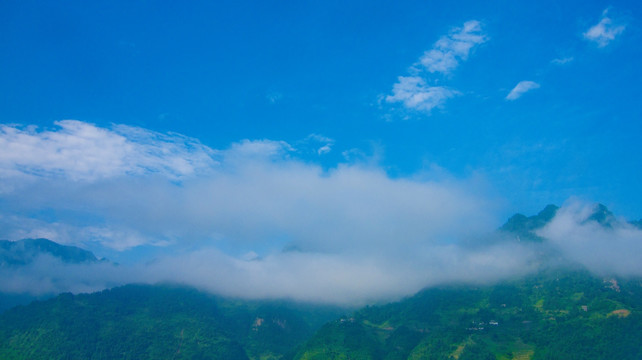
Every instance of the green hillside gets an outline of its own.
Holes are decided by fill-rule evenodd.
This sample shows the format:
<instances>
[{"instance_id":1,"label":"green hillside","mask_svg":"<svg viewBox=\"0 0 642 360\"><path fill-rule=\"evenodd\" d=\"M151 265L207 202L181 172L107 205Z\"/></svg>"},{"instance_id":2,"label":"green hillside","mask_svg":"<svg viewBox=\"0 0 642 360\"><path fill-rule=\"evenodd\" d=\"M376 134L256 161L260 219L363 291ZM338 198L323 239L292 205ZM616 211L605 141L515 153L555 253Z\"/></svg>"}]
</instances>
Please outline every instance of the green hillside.
<instances>
[{"instance_id":1,"label":"green hillside","mask_svg":"<svg viewBox=\"0 0 642 360\"><path fill-rule=\"evenodd\" d=\"M642 359L642 284L641 280L601 279L581 271L547 271L536 276L492 286L453 286L429 289L403 301L386 305L366 307L349 317L325 324L297 355L296 359L463 359Z\"/></svg>"},{"instance_id":2,"label":"green hillside","mask_svg":"<svg viewBox=\"0 0 642 360\"><path fill-rule=\"evenodd\" d=\"M240 359L280 359L311 336L316 328L339 314L337 309L299 305L285 302L247 301L226 300L189 289L175 287L130 285L87 295L64 294L49 300L11 309L0 316L0 359Z\"/></svg>"},{"instance_id":3,"label":"green hillside","mask_svg":"<svg viewBox=\"0 0 642 360\"><path fill-rule=\"evenodd\" d=\"M343 309L293 303L286 301L251 301L228 299L206 294L190 288L171 286L129 285L92 294L63 294L51 299L13 308L0 315L0 359L290 359L303 360L318 359L375 360L442 359L451 360L642 359L642 278L599 277L577 266L564 269L552 266L529 276L487 285L454 284L426 289L401 301L383 305L367 306L346 317ZM40 241L5 245L4 266L19 266L40 251L79 261L96 261L92 255ZM551 221L558 209L552 204L535 216L514 215L499 231L520 241L543 242L535 232ZM617 225L617 220L605 206L599 205L586 221L592 221L605 227ZM546 260L548 253L542 253L542 260Z\"/></svg>"},{"instance_id":4,"label":"green hillside","mask_svg":"<svg viewBox=\"0 0 642 360\"><path fill-rule=\"evenodd\" d=\"M92 294L78 295L64 294L49 300L11 309L0 316L0 359L379 359L383 360L404 359L641 359L642 350L642 281L638 279L599 278L582 271L557 271L549 270L535 276L490 286L450 286L428 289L402 301L385 305L368 306L340 319L340 310L280 302L229 300L180 287L130 285Z\"/></svg>"}]
</instances>

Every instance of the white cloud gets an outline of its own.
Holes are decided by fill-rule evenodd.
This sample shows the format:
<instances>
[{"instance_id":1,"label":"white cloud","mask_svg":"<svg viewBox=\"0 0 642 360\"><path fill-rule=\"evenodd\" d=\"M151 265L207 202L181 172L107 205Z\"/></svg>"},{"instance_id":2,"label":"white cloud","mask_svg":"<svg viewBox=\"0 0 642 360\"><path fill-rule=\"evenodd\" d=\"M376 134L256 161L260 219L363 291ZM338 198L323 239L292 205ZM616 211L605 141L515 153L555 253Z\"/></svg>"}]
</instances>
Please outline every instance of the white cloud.
<instances>
[{"instance_id":1,"label":"white cloud","mask_svg":"<svg viewBox=\"0 0 642 360\"><path fill-rule=\"evenodd\" d=\"M137 272L127 267L119 267L107 262L99 263L69 264L63 263L58 259L48 255L42 255L35 258L33 262L25 266L19 267L0 267L0 292L13 293L26 293L34 295L56 294L62 292L72 292L76 293L93 292L124 284L129 278L134 283L139 277Z\"/></svg>"},{"instance_id":2,"label":"white cloud","mask_svg":"<svg viewBox=\"0 0 642 360\"><path fill-rule=\"evenodd\" d=\"M327 144L325 145L324 145L317 150L317 152L319 155L323 155L328 153L331 152L331 145Z\"/></svg>"},{"instance_id":3,"label":"white cloud","mask_svg":"<svg viewBox=\"0 0 642 360\"><path fill-rule=\"evenodd\" d=\"M557 58L552 60L551 63L558 65L562 65L570 63L570 62L574 61L574 57L570 56L570 57Z\"/></svg>"},{"instance_id":4,"label":"white cloud","mask_svg":"<svg viewBox=\"0 0 642 360\"><path fill-rule=\"evenodd\" d=\"M393 87L393 94L386 97L386 101L390 103L398 102L402 102L406 108L429 112L434 108L443 105L447 99L454 97L459 92L440 86L427 86L426 82L423 78L416 76L405 77L400 76L397 83Z\"/></svg>"},{"instance_id":5,"label":"white cloud","mask_svg":"<svg viewBox=\"0 0 642 360\"><path fill-rule=\"evenodd\" d=\"M118 125L108 129L76 121L74 132L65 127L45 133L8 127L3 130L9 140L22 135L26 144L8 141L14 150L19 146L28 153L4 155L3 167L31 175L30 182L3 194L0 204L0 238L45 236L66 244L96 244L124 255L147 249L157 249L166 255L146 263L68 265L46 256L23 268L0 268L0 291L41 293L65 291L92 291L129 282L177 282L220 294L252 298L283 298L342 304L359 304L379 300L389 300L414 293L424 287L451 282L488 282L536 270L541 264L543 250L550 246L569 259L599 273L641 275L642 231L621 222L608 229L588 220L591 208L566 204L540 235L548 239L544 244L515 243L507 239L490 241L479 234L491 234L497 223L484 187L475 180L440 176L389 177L376 163L344 163L328 171L296 157L296 150L286 142L269 140L241 141L221 150L201 149L216 156L187 173L168 166L164 154L174 163L189 163L196 151L184 151L185 143L203 145L178 135L161 135L142 129L124 128ZM55 165L48 168L35 158L41 151L34 143L65 149L74 144L87 149L86 156L101 159L87 142L88 137L103 145L113 141L127 147L146 150L142 157L124 161L100 177L85 174L102 174L91 167L105 168L105 161L91 161L80 151L63 151L54 158ZM142 163L160 171L137 170ZM180 182L175 181L176 173L197 175L183 175ZM317 134L316 140L331 140ZM46 169L34 171L25 165ZM2 176L0 183L13 180ZM178 147L179 151L161 151Z\"/></svg>"},{"instance_id":6,"label":"white cloud","mask_svg":"<svg viewBox=\"0 0 642 360\"><path fill-rule=\"evenodd\" d=\"M300 143L305 146L313 146L317 155L324 155L330 153L335 142L334 139L317 134L310 134L303 140Z\"/></svg>"},{"instance_id":7,"label":"white cloud","mask_svg":"<svg viewBox=\"0 0 642 360\"><path fill-rule=\"evenodd\" d=\"M592 271L602 275L642 276L642 263L640 259L642 252L642 230L622 220L616 220L610 226L604 226L589 218L595 209L595 204L588 204L575 200L571 200L560 209L552 222L540 231L539 235L546 237L567 259L580 263Z\"/></svg>"},{"instance_id":8,"label":"white cloud","mask_svg":"<svg viewBox=\"0 0 642 360\"><path fill-rule=\"evenodd\" d=\"M515 100L519 98L525 93L531 90L539 88L541 86L537 83L532 81L520 81L510 92L506 97L506 100Z\"/></svg>"},{"instance_id":9,"label":"white cloud","mask_svg":"<svg viewBox=\"0 0 642 360\"><path fill-rule=\"evenodd\" d=\"M280 92L269 92L266 96L266 98L270 104L275 104L279 102L283 99L283 94Z\"/></svg>"},{"instance_id":10,"label":"white cloud","mask_svg":"<svg viewBox=\"0 0 642 360\"><path fill-rule=\"evenodd\" d=\"M143 129L121 125L115 126L111 129L101 128L89 123L72 120L56 121L58 129L40 131L34 127L22 127L7 125L0 125L0 173L4 178L41 176L54 177L59 176L75 180L89 181L126 175L159 174L176 180L209 168L215 163L212 150L201 144L197 140L176 134L162 134Z\"/></svg>"},{"instance_id":11,"label":"white cloud","mask_svg":"<svg viewBox=\"0 0 642 360\"><path fill-rule=\"evenodd\" d=\"M383 243L380 237L370 237L371 233L363 233L365 238L355 238L363 229L340 241L332 242L320 252L300 244L291 251L271 251L263 254L250 250L233 255L222 251L213 244L194 250L180 248L151 262L114 266L108 263L69 265L47 256L38 257L32 264L22 268L0 268L0 291L39 294L65 291L80 292L93 291L130 282L150 283L170 282L188 285L213 293L242 298L286 298L311 302L356 305L396 299L416 292L424 287L450 283L486 283L530 273L544 266L566 266L578 264L601 276L642 276L642 264L638 261L642 248L642 230L621 221L614 221L609 228L589 219L595 206L571 200L559 209L555 218L537 234L546 238L544 243L515 242L507 240L491 242L467 242L439 241L439 237L429 236L420 241L409 241L399 229L395 229Z\"/></svg>"},{"instance_id":12,"label":"white cloud","mask_svg":"<svg viewBox=\"0 0 642 360\"><path fill-rule=\"evenodd\" d=\"M123 128L117 125L108 129L75 121L73 128L91 131L95 142L115 150L112 141L127 149L114 156L117 166L106 167L104 158L90 145L85 132L65 126L46 132L8 127L10 150L21 144L24 153L5 155L2 167L30 177L30 181L3 194L0 204L0 237L47 236L68 244L96 244L125 253L142 244L146 250L160 245L174 254L147 265L124 265L113 271L103 267L94 271L86 268L51 265L50 273L35 265L24 273L0 274L0 279L22 279L20 283L0 281L1 288L25 287L29 276L42 288L74 291L133 281L175 281L197 286L215 292L248 297L289 297L304 300L343 303L407 295L426 286L451 279L468 280L490 280L504 275L506 263L515 272L524 259L489 262L494 257L504 257L502 249L470 251L456 245L460 239L491 230L495 223L489 210L493 202L485 197L484 185L473 179L443 178L438 181L425 180L430 176L391 178L375 163L350 163L325 171L320 166L298 159L296 150L286 142L269 140L244 140L221 150L204 149L196 140L186 141L201 150L185 150L185 139L179 135L161 135L142 129ZM61 151L51 166L36 158L41 154L38 144L53 149L66 149L75 144L86 151ZM216 155L188 172L166 164L184 163L200 153ZM143 151L143 157L134 154L132 149ZM24 144L12 139L23 135ZM331 139L316 135L315 139L326 141ZM0 183L14 181L2 176ZM284 247L298 251L281 252ZM162 151L177 148L182 151Z\"/></svg>"},{"instance_id":13,"label":"white cloud","mask_svg":"<svg viewBox=\"0 0 642 360\"><path fill-rule=\"evenodd\" d=\"M604 47L606 46L625 30L625 25L615 23L611 18L607 16L608 12L608 9L603 12L600 22L590 28L583 34L584 38L595 43L600 47Z\"/></svg>"},{"instance_id":14,"label":"white cloud","mask_svg":"<svg viewBox=\"0 0 642 360\"><path fill-rule=\"evenodd\" d=\"M370 254L323 253L291 251L275 253L262 257L251 251L235 258L215 248L206 248L193 251L180 251L145 264L122 264L117 266L106 262L87 264L65 264L50 256L40 256L25 267L0 267L0 292L27 293L39 295L63 292L91 292L128 283L176 283L191 286L220 295L253 299L284 298L317 303L327 303L343 305L363 305L377 301L393 300L416 292L425 287L454 282L484 283L531 272L535 269L534 252L519 244L507 243L473 250L453 245L433 245L399 259L396 254Z\"/></svg>"},{"instance_id":15,"label":"white cloud","mask_svg":"<svg viewBox=\"0 0 642 360\"><path fill-rule=\"evenodd\" d=\"M96 143L107 144L114 138L125 150L111 157L117 165L106 169L105 161L87 140L84 132L62 127L56 131L40 132L8 128L26 139L21 154L6 154L1 166L24 176L31 176L31 181L4 193L0 211L0 222L5 223L0 237L36 234L55 234L57 239L69 244L75 236L99 242L110 248L124 249L143 244L159 244L212 239L227 239L246 246L265 241L280 248L288 243L314 250L334 251L336 246L349 248L356 242L385 244L394 236L404 235L395 243L411 243L444 236L456 236L452 230L459 222L480 225L484 219L477 214L487 201L473 192L474 180L428 182L406 178L391 179L376 163L342 164L326 172L319 166L298 159L296 150L286 142L269 140L241 141L221 150L208 149L195 140L174 134L158 142L160 135L143 129L125 128L117 125L110 129L74 121L75 128L90 130ZM76 151L59 151L53 165L40 160L41 148L66 149L69 144L81 144ZM25 216L45 207L59 220L26 221ZM170 166L174 163L199 165L187 170ZM185 141L198 145L194 151L185 150ZM206 161L194 162L206 154L216 154L216 161L207 156ZM317 141L330 142L328 137L313 135ZM0 183L12 183L15 179L2 177ZM118 151L118 146L108 145L102 148ZM19 145L14 135L7 143ZM176 182L175 173L182 175L181 182Z\"/></svg>"},{"instance_id":16,"label":"white cloud","mask_svg":"<svg viewBox=\"0 0 642 360\"><path fill-rule=\"evenodd\" d=\"M419 61L422 66L431 73L437 72L448 73L453 70L458 66L460 60L466 60L470 52L475 46L485 42L489 39L482 31L481 25L479 21L474 20L464 23L463 27L453 29L448 35L443 37L436 42L431 50L426 51Z\"/></svg>"},{"instance_id":17,"label":"white cloud","mask_svg":"<svg viewBox=\"0 0 642 360\"><path fill-rule=\"evenodd\" d=\"M406 108L430 113L433 108L442 106L447 100L460 93L445 86L429 86L426 77L422 75L421 69L425 69L430 73L439 73L448 74L457 67L460 61L467 59L469 54L474 47L485 42L488 38L482 31L480 22L475 20L465 22L462 28L453 28L449 34L439 39L430 50L426 51L411 69L412 76L398 76L398 82L393 85L392 94L384 98L387 103L402 103Z\"/></svg>"},{"instance_id":18,"label":"white cloud","mask_svg":"<svg viewBox=\"0 0 642 360\"><path fill-rule=\"evenodd\" d=\"M498 245L473 250L454 245L431 245L419 250L415 248L416 253L408 252L401 258L396 253L375 255L371 253L363 254L299 252L295 251L271 254L258 260L253 257L250 261L231 257L215 249L205 249L177 256L163 258L138 272L144 281L170 281L189 285L227 296L250 298L288 298L303 301L329 303L345 305L362 305L376 301L391 300L414 293L425 287L454 282L470 282L474 283L489 282L530 272L536 268L533 251L519 244L503 243ZM223 276L215 276L211 274L226 274Z\"/></svg>"},{"instance_id":19,"label":"white cloud","mask_svg":"<svg viewBox=\"0 0 642 360\"><path fill-rule=\"evenodd\" d=\"M259 160L287 156L288 153L295 151L295 149L288 143L284 141L275 141L266 139L260 140L249 140L245 139L237 143L233 143L229 149L223 151L219 151L221 158L225 158L229 164L238 161L246 161L249 159Z\"/></svg>"},{"instance_id":20,"label":"white cloud","mask_svg":"<svg viewBox=\"0 0 642 360\"><path fill-rule=\"evenodd\" d=\"M171 177L158 177L152 172L118 171L124 175L81 181L64 173L77 174L78 168L58 165L59 172L44 171L32 176L32 182L3 194L0 204L0 237L46 236L67 244L99 244L125 255L141 250L130 248L146 244L145 249L161 249L164 255L145 263L67 265L44 255L25 268L0 268L0 291L39 294L64 291L93 291L130 282L177 282L219 294L249 298L288 298L306 301L353 305L402 297L428 286L454 282L490 282L538 270L549 245L571 260L599 273L641 275L642 231L621 222L607 229L587 220L592 209L567 203L540 235L548 239L544 244L517 243L508 239L488 239L479 234L491 234L497 223L484 187L475 180L422 174L411 177L391 178L377 164L342 164L327 172L318 166L295 158L296 151L287 142L267 140L244 140L221 150L207 150L217 154L217 162L210 162L210 168L177 182ZM143 129L128 132L125 142L135 148L145 148L154 142ZM93 131L110 140L117 130L91 127ZM62 127L67 143L82 142L86 135L75 139ZM29 153L15 159L23 164ZM57 163L66 164L73 160L59 158ZM40 209L47 209L45 217L39 217ZM66 156L83 156L69 151Z\"/></svg>"}]
</instances>

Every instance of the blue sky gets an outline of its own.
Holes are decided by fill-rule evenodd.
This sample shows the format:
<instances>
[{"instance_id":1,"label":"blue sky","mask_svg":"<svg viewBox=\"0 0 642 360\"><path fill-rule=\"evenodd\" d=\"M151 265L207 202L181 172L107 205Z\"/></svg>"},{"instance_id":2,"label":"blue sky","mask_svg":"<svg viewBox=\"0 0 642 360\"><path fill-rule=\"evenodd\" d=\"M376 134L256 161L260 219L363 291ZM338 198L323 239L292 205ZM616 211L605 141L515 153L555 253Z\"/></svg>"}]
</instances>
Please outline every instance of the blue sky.
<instances>
[{"instance_id":1,"label":"blue sky","mask_svg":"<svg viewBox=\"0 0 642 360\"><path fill-rule=\"evenodd\" d=\"M626 219L642 218L642 150L638 138L642 134L641 5L638 1L541 1L535 2L415 1L383 2L359 1L249 2L245 1L185 2L162 1L58 2L5 1L0 6L0 136L1 161L0 212L4 238L41 235L69 243L82 244L112 257L139 256L141 248L165 249L188 238L190 245L214 242L216 248L235 256L264 255L289 244L321 251L344 251L332 239L375 237L367 225L378 221L391 237L407 235L413 245L427 237L447 242L485 229L498 227L512 212L535 213L549 203L601 202ZM306 239L304 225L323 233L322 221L339 229L322 240ZM214 194L209 205L197 201L199 192ZM462 228L472 224L468 230L446 232L446 226ZM432 217L443 225L423 226ZM360 213L366 207L390 209Z\"/></svg>"},{"instance_id":2,"label":"blue sky","mask_svg":"<svg viewBox=\"0 0 642 360\"><path fill-rule=\"evenodd\" d=\"M469 2L444 2L424 1L387 3L322 1L263 4L255 2L71 2L5 2L2 6L0 71L3 100L0 109L3 123L33 124L50 129L56 120L75 119L103 126L113 123L126 124L163 132L173 131L195 138L216 149L242 139L275 139L294 142L316 133L334 140L334 150L326 157L309 159L331 167L342 160L341 151L357 148L368 154L377 153L388 172L399 177L436 164L458 177L481 171L506 196L509 211L533 212L549 202L561 203L572 194L607 203L629 217L642 215L640 190L640 153L637 138L641 128L640 82L640 5L636 2L498 2L491 6ZM390 94L398 76L410 76L409 69L445 35L470 20L479 22L485 41L473 47L466 58L447 73L426 73L429 86L444 85L458 93L431 111L415 111L380 100ZM588 40L584 34L606 17L623 30L604 43ZM533 81L541 86L513 101L506 101L507 94L521 81Z\"/></svg>"}]
</instances>

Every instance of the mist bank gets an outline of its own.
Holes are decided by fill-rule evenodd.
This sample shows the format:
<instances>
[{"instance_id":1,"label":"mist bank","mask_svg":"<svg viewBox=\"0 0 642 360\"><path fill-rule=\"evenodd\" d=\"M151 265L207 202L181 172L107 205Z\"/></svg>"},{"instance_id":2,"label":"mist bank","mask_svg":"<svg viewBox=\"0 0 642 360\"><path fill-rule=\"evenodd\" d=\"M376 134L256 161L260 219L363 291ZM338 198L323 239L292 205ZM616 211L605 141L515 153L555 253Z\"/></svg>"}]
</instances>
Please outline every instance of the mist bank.
<instances>
[{"instance_id":1,"label":"mist bank","mask_svg":"<svg viewBox=\"0 0 642 360\"><path fill-rule=\"evenodd\" d=\"M49 255L38 256L26 265L0 268L0 291L7 293L28 293L34 296L64 292L91 292L129 283L170 283L187 285L218 295L251 299L289 299L307 302L355 306L399 299L413 294L426 287L448 284L490 284L504 280L517 278L544 269L560 267L585 268L599 276L642 276L642 268L637 261L642 242L642 230L634 225L614 217L606 223L594 220L596 205L570 201L557 211L555 217L535 231L542 241L524 241L515 234L497 231L460 244L426 243L412 247L380 252L367 249L360 253L357 244L349 251L317 252L294 249L273 252L261 257L256 254L232 255L214 247L178 250L175 254L159 256L151 262L120 265L105 261L71 264Z\"/></svg>"}]
</instances>

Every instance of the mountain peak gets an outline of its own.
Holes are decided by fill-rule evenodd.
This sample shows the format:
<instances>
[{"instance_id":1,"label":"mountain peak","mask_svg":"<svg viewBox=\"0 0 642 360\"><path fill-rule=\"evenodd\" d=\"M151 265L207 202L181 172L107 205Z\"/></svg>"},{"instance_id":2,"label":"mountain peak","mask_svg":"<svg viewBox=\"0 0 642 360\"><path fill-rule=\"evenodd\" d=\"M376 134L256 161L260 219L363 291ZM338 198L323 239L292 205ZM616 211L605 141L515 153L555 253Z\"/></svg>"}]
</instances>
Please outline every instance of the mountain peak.
<instances>
[{"instance_id":1,"label":"mountain peak","mask_svg":"<svg viewBox=\"0 0 642 360\"><path fill-rule=\"evenodd\" d=\"M559 208L557 205L549 204L536 215L528 217L522 214L518 213L509 218L507 222L499 229L502 231L512 233L516 235L520 240L535 241L539 242L543 240L533 232L549 223L554 218Z\"/></svg>"},{"instance_id":2,"label":"mountain peak","mask_svg":"<svg viewBox=\"0 0 642 360\"><path fill-rule=\"evenodd\" d=\"M545 223L547 223L554 218L556 214L559 209L559 207L553 204L549 204L535 216Z\"/></svg>"},{"instance_id":3,"label":"mountain peak","mask_svg":"<svg viewBox=\"0 0 642 360\"><path fill-rule=\"evenodd\" d=\"M584 222L594 221L604 226L608 227L612 227L612 225L616 220L614 215L604 204L598 203L595 207L592 213Z\"/></svg>"}]
</instances>

